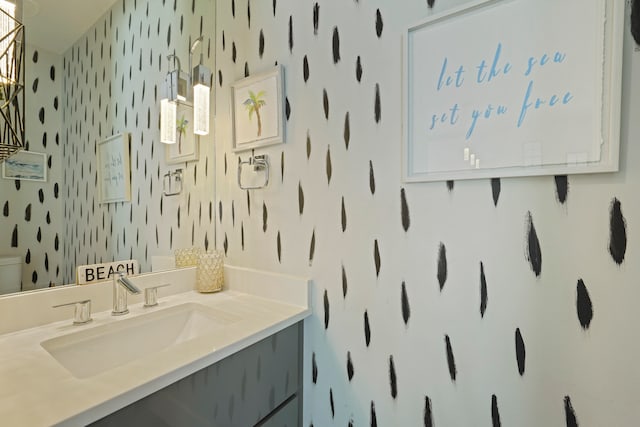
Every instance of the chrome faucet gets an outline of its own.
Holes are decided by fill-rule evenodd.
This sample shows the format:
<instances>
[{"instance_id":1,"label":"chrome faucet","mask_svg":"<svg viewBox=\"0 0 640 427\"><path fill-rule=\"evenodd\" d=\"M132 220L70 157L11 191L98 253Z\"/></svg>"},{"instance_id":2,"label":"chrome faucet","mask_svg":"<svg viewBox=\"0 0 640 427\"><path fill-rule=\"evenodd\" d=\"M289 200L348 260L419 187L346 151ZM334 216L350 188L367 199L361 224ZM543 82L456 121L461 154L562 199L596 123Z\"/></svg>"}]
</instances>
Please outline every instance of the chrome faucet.
<instances>
[{"instance_id":1,"label":"chrome faucet","mask_svg":"<svg viewBox=\"0 0 640 427\"><path fill-rule=\"evenodd\" d=\"M134 294L140 294L140 289L129 280L124 272L116 272L113 277L113 306L112 315L117 316L127 314L129 311L127 307L127 292Z\"/></svg>"}]
</instances>

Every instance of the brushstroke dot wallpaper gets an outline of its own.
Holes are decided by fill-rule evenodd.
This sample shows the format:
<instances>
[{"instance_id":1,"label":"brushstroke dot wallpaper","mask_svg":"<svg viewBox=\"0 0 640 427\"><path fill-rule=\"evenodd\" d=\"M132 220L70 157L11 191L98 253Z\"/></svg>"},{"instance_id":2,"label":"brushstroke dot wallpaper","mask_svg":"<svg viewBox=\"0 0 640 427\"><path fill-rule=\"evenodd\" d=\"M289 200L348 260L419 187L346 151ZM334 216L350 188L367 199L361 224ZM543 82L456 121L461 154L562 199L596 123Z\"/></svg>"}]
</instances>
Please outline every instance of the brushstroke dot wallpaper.
<instances>
[{"instance_id":1,"label":"brushstroke dot wallpaper","mask_svg":"<svg viewBox=\"0 0 640 427\"><path fill-rule=\"evenodd\" d=\"M640 59L627 21L625 32L620 172L615 174L504 178L412 184L401 183L402 35L411 24L463 4L464 0L359 1L223 0L217 1L216 190L220 221L216 223L216 246L225 250L228 263L311 277L313 315L305 324L304 383L304 426L632 426L640 420L637 360L640 288L638 255L640 212L640 122L634 119L640 115ZM271 69L277 63L285 68L286 143L255 151L268 156L272 167L271 185L264 190L241 191L235 182L235 166L251 153L232 151L229 86L239 79Z\"/></svg>"}]
</instances>

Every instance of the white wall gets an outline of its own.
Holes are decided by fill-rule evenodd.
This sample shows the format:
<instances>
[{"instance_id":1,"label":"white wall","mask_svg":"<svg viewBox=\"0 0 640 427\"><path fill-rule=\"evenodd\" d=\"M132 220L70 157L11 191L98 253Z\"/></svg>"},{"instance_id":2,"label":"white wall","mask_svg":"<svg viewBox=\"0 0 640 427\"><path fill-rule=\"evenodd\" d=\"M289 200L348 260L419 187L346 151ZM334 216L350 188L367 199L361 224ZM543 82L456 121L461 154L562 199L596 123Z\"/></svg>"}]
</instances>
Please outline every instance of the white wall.
<instances>
[{"instance_id":1,"label":"white wall","mask_svg":"<svg viewBox=\"0 0 640 427\"><path fill-rule=\"evenodd\" d=\"M428 425L425 416L437 426L493 425L538 426L572 425L573 413L581 426L635 425L640 418L637 387L640 377L636 361L640 265L638 258L640 207L640 147L635 143L640 137L640 85L635 77L640 73L640 58L626 29L620 173L569 177L566 202L560 202L554 177L501 179L499 197L495 205L490 180L457 181L450 190L445 183L402 184L400 178L401 94L401 34L411 24L463 2L437 0L432 10L424 0L390 1L275 1L226 0L217 3L216 209L220 208L216 246L225 250L231 264L310 276L314 281L313 301L314 315L305 327L305 426L370 425ZM271 68L277 61L286 71L285 92L292 111L286 125L287 144L256 151L270 155L272 174L269 189L243 192L234 181L238 155L231 151L230 84L244 76L246 66L251 75ZM620 202L627 238L624 260L619 266L610 253L610 210L615 198ZM542 253L541 275L536 277L527 259L528 219L530 213ZM437 276L439 245L446 247L447 278L441 291ZM485 313L481 315L481 262L484 268L488 298ZM516 359L517 336L521 336L525 352L522 375ZM340 36L340 60L335 64L332 50L334 27ZM404 190L410 221L405 232L401 212L401 195ZM577 312L586 313L589 299L594 315L584 329ZM457 372L453 382L447 359L447 336ZM376 123L374 109L376 86L381 96L381 120ZM383 24L380 38L376 33L376 13L379 9ZM314 5L319 8L318 32L314 32ZM350 133L348 148L344 138L347 113ZM329 112L325 119L323 91L327 93ZM358 58L362 66L361 81L355 76ZM261 32L264 39L264 54L258 53ZM370 331L370 343L366 343L365 318ZM381 262L377 273L375 258L376 247ZM577 284L582 278L589 298ZM310 69L305 83L304 62Z\"/></svg>"}]
</instances>

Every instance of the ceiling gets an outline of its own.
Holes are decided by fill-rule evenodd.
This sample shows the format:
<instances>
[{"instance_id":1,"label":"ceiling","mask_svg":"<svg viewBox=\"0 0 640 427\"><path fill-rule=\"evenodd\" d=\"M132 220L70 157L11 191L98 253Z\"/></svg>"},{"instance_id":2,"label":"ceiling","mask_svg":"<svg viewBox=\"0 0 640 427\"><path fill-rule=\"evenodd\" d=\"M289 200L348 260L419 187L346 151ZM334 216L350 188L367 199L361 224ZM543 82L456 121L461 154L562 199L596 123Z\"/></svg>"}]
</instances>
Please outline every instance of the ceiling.
<instances>
[{"instance_id":1,"label":"ceiling","mask_svg":"<svg viewBox=\"0 0 640 427\"><path fill-rule=\"evenodd\" d=\"M24 0L24 16L23 20L25 25L27 43L57 54L62 54L90 28L117 0Z\"/></svg>"}]
</instances>

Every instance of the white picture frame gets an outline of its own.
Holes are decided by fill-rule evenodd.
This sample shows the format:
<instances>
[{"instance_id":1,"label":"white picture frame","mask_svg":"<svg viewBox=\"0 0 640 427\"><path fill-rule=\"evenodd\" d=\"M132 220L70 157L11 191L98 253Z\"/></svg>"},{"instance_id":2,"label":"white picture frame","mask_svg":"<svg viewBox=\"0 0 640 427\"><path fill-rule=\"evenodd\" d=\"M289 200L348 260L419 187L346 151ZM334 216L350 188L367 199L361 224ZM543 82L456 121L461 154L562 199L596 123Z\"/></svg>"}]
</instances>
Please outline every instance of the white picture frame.
<instances>
[{"instance_id":1,"label":"white picture frame","mask_svg":"<svg viewBox=\"0 0 640 427\"><path fill-rule=\"evenodd\" d=\"M285 143L284 126L284 111L283 78L284 72L282 67L278 65L269 71L242 79L232 84L231 91L231 104L233 143L234 152Z\"/></svg>"},{"instance_id":2,"label":"white picture frame","mask_svg":"<svg viewBox=\"0 0 640 427\"><path fill-rule=\"evenodd\" d=\"M47 182L47 154L22 150L16 153L2 162L2 178L7 179L43 182Z\"/></svg>"},{"instance_id":3,"label":"white picture frame","mask_svg":"<svg viewBox=\"0 0 640 427\"><path fill-rule=\"evenodd\" d=\"M99 200L100 204L123 202L131 202L131 181L130 158L130 133L123 133L114 135L98 143L97 150L97 165Z\"/></svg>"},{"instance_id":4,"label":"white picture frame","mask_svg":"<svg viewBox=\"0 0 640 427\"><path fill-rule=\"evenodd\" d=\"M165 159L167 164L177 164L199 160L199 148L200 140L199 136L194 133L193 112L193 104L182 101L177 102L176 126L178 127L176 135L178 140L175 144L165 144Z\"/></svg>"},{"instance_id":5,"label":"white picture frame","mask_svg":"<svg viewBox=\"0 0 640 427\"><path fill-rule=\"evenodd\" d=\"M402 177L403 183L518 176L557 175L609 172L618 171L619 163L622 64L624 20L624 2L612 0L594 0L576 9L572 1L534 2L523 0L476 0L434 15L406 30L403 46L403 96ZM483 116L489 104L493 107L489 120L479 117L474 128L470 114L477 108ZM537 67L531 75L526 74L527 60L532 56L537 65L545 61L547 68ZM576 25L569 34L562 23L566 14ZM507 107L502 117L496 115L499 103ZM493 81L487 82L487 74L496 66ZM552 14L558 18L546 23L540 22ZM479 69L483 59L486 67L481 77ZM462 34L474 34L472 43ZM544 108L552 103L556 105L555 110ZM532 28L543 28L545 32L535 32ZM537 97L542 97L543 103L537 106ZM512 67L505 73L506 64Z\"/></svg>"}]
</instances>

